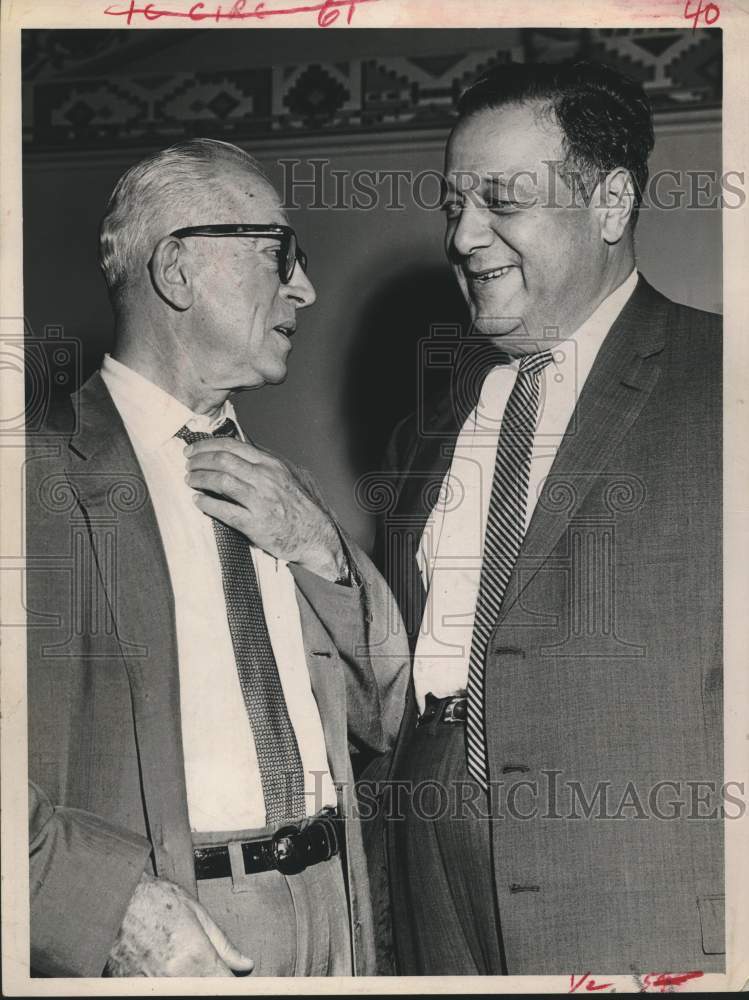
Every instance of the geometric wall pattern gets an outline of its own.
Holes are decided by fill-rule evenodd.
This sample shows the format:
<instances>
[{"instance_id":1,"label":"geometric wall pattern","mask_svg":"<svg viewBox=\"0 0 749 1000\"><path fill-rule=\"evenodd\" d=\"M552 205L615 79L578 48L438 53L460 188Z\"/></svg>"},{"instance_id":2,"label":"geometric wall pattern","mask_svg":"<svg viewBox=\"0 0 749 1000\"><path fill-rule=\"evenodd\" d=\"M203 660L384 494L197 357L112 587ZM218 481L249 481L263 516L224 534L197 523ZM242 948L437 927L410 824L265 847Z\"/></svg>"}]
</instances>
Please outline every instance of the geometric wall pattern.
<instances>
[{"instance_id":1,"label":"geometric wall pattern","mask_svg":"<svg viewBox=\"0 0 749 1000\"><path fill-rule=\"evenodd\" d=\"M574 57L594 58L614 66L642 83L657 112L721 107L722 33L713 29L526 29L508 34L508 42L497 46L444 54L341 59L334 62L228 68L219 71L152 73L131 76L123 72L76 75L77 61L90 67L92 58L104 59L127 40L127 31L96 32L24 31L21 39L24 64L24 142L28 150L105 149L158 145L201 134L232 140L369 131L409 131L450 126L460 92L484 68L507 61L554 61ZM64 35L72 36L67 50Z\"/></svg>"}]
</instances>

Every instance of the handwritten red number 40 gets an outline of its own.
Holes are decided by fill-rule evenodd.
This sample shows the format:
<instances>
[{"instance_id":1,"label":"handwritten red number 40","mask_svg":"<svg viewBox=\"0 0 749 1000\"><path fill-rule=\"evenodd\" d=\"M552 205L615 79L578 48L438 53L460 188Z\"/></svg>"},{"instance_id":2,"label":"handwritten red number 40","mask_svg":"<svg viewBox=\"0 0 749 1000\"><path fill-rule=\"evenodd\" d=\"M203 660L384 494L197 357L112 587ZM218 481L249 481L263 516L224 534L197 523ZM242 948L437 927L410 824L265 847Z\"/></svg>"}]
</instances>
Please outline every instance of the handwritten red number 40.
<instances>
[{"instance_id":1,"label":"handwritten red number 40","mask_svg":"<svg viewBox=\"0 0 749 1000\"><path fill-rule=\"evenodd\" d=\"M693 24L692 29L694 31L698 25L701 19L709 26L715 23L718 19L720 15L720 11L718 5L712 2L705 4L700 0L695 4L690 0L686 0L684 12L685 19L692 20Z\"/></svg>"}]
</instances>

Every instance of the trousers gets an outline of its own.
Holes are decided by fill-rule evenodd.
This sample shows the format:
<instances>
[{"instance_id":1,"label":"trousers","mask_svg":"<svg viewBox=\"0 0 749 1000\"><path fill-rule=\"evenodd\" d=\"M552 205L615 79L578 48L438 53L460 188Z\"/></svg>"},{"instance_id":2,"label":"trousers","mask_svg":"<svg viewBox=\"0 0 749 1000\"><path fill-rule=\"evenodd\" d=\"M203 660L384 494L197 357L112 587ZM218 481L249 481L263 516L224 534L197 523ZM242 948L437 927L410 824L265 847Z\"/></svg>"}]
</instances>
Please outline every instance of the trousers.
<instances>
[{"instance_id":1,"label":"trousers","mask_svg":"<svg viewBox=\"0 0 749 1000\"><path fill-rule=\"evenodd\" d=\"M232 876L224 878L199 879L197 883L199 901L235 946L256 963L251 976L351 976L352 969L348 906L340 855L318 863L297 874L287 876L275 871L245 874L241 862L241 852L231 852ZM215 838L206 839L206 834L193 834L195 846L206 846L216 842Z\"/></svg>"},{"instance_id":2,"label":"trousers","mask_svg":"<svg viewBox=\"0 0 749 1000\"><path fill-rule=\"evenodd\" d=\"M393 932L398 973L402 975L505 975L499 918L493 886L489 810L486 795L468 772L466 764L465 726L463 722L443 723L436 718L411 730L404 748L398 779L404 783L398 818L391 820L395 842L395 870L392 882L393 908Z\"/></svg>"}]
</instances>

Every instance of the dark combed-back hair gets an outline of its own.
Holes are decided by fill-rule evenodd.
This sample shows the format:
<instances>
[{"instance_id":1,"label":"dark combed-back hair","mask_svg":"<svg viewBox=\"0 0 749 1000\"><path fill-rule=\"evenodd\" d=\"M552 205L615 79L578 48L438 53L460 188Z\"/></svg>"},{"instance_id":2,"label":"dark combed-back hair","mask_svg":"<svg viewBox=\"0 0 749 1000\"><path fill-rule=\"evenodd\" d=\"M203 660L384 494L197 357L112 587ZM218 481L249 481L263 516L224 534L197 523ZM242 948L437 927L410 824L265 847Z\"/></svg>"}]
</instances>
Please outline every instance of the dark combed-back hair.
<instances>
[{"instance_id":1,"label":"dark combed-back hair","mask_svg":"<svg viewBox=\"0 0 749 1000\"><path fill-rule=\"evenodd\" d=\"M495 66L480 76L460 97L457 108L461 118L486 110L514 104L539 103L557 123L563 134L564 172L583 177L588 184L596 183L612 169L624 167L631 173L635 190L635 200L632 220L634 224L648 177L648 157L654 145L651 105L640 84L607 66L589 60L554 64L512 63Z\"/></svg>"}]
</instances>

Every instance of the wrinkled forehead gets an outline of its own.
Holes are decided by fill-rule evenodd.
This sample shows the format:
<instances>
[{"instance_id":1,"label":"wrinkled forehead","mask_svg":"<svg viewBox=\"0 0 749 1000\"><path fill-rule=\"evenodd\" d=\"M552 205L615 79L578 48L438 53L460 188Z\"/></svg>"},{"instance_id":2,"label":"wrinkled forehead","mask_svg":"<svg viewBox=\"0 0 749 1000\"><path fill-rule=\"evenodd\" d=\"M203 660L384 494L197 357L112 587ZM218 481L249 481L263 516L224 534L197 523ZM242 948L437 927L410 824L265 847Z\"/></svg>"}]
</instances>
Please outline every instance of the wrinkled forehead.
<instances>
[{"instance_id":1,"label":"wrinkled forehead","mask_svg":"<svg viewBox=\"0 0 749 1000\"><path fill-rule=\"evenodd\" d=\"M211 186L209 202L215 217L212 222L289 224L279 195L270 183L261 175L251 170L231 168L217 171L215 180Z\"/></svg>"},{"instance_id":2,"label":"wrinkled forehead","mask_svg":"<svg viewBox=\"0 0 749 1000\"><path fill-rule=\"evenodd\" d=\"M458 123L449 137L445 157L445 173L448 187L465 190L471 176L480 179L517 176L529 171L540 177L548 168L547 163L562 160L564 156L562 132L543 102L533 101L485 109L470 115Z\"/></svg>"}]
</instances>

